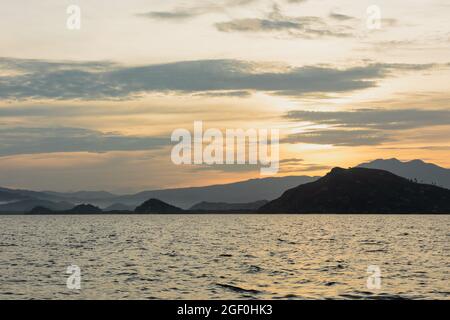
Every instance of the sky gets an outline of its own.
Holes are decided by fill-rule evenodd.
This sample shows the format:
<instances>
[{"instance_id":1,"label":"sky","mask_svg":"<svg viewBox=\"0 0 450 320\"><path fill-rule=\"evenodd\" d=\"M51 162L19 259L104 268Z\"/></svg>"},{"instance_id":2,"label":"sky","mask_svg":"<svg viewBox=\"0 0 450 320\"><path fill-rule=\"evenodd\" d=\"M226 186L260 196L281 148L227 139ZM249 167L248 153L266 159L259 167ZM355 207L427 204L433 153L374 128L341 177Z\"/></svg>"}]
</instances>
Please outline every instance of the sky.
<instances>
[{"instance_id":1,"label":"sky","mask_svg":"<svg viewBox=\"0 0 450 320\"><path fill-rule=\"evenodd\" d=\"M420 159L450 168L450 24L450 3L446 0L379 1L315 0L190 0L127 0L45 0L37 1L17 0L1 2L0 40L0 185L4 187L62 191L103 190L119 193L173 187L208 185L261 177L259 168L249 165L174 165L170 157L174 144L170 139L172 131L181 128L192 130L194 121L203 121L205 128L230 129L280 129L280 169L278 175L322 175L335 166L348 167L379 158ZM80 8L80 29L69 29L66 21L72 17L66 10L73 4Z\"/></svg>"}]
</instances>

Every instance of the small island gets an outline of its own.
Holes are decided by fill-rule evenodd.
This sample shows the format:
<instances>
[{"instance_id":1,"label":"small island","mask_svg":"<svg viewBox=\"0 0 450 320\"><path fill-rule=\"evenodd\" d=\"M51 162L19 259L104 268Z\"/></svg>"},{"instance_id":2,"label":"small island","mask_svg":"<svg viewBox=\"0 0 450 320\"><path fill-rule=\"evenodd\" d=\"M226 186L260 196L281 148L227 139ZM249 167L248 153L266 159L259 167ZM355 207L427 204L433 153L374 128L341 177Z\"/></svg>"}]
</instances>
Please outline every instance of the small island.
<instances>
[{"instance_id":1,"label":"small island","mask_svg":"<svg viewBox=\"0 0 450 320\"><path fill-rule=\"evenodd\" d=\"M28 213L32 215L41 214L193 214L218 213L277 214L450 214L450 190L433 185L420 183L401 177L384 170L357 167L348 169L334 168L326 175L316 181L300 185L285 192L278 198L269 202L265 200L250 203L238 204L201 202L186 210L172 205L155 198L151 198L132 210L126 210L117 205L118 210L105 210L90 204L81 204L67 210L56 210L40 206L34 208Z\"/></svg>"},{"instance_id":2,"label":"small island","mask_svg":"<svg viewBox=\"0 0 450 320\"><path fill-rule=\"evenodd\" d=\"M326 175L317 181L301 185L287 191L280 197L259 208L258 213L317 213L340 214L420 214L424 213L445 214L450 213L450 190L433 185L417 183L384 170L361 168L352 168L348 169L334 168Z\"/></svg>"}]
</instances>

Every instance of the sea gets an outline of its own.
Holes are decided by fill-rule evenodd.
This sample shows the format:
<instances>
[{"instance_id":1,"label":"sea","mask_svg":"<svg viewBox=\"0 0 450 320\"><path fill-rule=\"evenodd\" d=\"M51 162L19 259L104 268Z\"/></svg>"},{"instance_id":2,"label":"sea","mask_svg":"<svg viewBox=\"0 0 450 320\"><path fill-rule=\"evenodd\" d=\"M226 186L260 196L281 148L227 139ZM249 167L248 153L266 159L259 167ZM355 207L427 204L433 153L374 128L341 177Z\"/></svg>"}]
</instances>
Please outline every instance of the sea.
<instances>
[{"instance_id":1,"label":"sea","mask_svg":"<svg viewBox=\"0 0 450 320\"><path fill-rule=\"evenodd\" d=\"M450 215L297 215L275 214L269 215L204 214L200 215L56 215L52 216L0 215L0 299L450 299Z\"/></svg>"}]
</instances>

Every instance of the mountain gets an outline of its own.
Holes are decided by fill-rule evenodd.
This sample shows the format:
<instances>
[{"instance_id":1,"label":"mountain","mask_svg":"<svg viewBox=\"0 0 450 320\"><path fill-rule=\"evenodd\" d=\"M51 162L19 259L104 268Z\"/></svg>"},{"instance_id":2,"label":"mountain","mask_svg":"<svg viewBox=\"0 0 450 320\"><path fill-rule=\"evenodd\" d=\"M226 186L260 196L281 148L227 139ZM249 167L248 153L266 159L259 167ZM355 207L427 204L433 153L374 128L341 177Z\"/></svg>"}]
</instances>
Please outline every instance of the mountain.
<instances>
[{"instance_id":1,"label":"mountain","mask_svg":"<svg viewBox=\"0 0 450 320\"><path fill-rule=\"evenodd\" d=\"M99 208L90 204L80 204L82 205L78 205L69 210L64 211L64 213L71 214L100 214L104 212Z\"/></svg>"},{"instance_id":2,"label":"mountain","mask_svg":"<svg viewBox=\"0 0 450 320\"><path fill-rule=\"evenodd\" d=\"M371 162L360 164L358 167L386 170L400 176L420 182L424 183L433 184L450 189L450 169L443 168L434 164L428 163L421 160L414 160L406 162L398 161L400 160L394 158L392 159L379 159Z\"/></svg>"},{"instance_id":3,"label":"mountain","mask_svg":"<svg viewBox=\"0 0 450 320\"><path fill-rule=\"evenodd\" d=\"M58 211L65 210L72 208L73 204L66 202L53 202L45 200L33 199L26 199L24 200L16 201L7 203L0 205L0 212L5 213L23 213L31 211L34 207L44 207L54 211Z\"/></svg>"},{"instance_id":4,"label":"mountain","mask_svg":"<svg viewBox=\"0 0 450 320\"><path fill-rule=\"evenodd\" d=\"M105 207L107 211L116 211L130 210L150 198L156 198L179 207L187 208L206 199L211 202L242 203L247 203L257 201L264 199L272 200L278 197L286 190L298 185L316 180L319 177L299 176L289 176L287 177L279 177L248 180L234 183L199 187L191 187L172 189L166 189L140 192L136 194L126 195L116 195L108 192L98 191L82 191L70 193L65 193L49 191L41 191L19 190L4 188L0 188L0 211L5 212L9 210L9 206L2 208L1 206L25 200L32 201L37 201L24 205L23 210L13 205L14 212L28 212L33 208L37 206L41 206L56 210L65 210L78 204L89 203L96 206ZM50 203L71 203L62 208ZM122 208L118 210L114 208L117 204L121 204ZM39 201L47 201L51 204ZM113 210L110 207L113 206Z\"/></svg>"},{"instance_id":5,"label":"mountain","mask_svg":"<svg viewBox=\"0 0 450 320\"><path fill-rule=\"evenodd\" d=\"M2 188L0 186L0 205L26 200L29 201L46 201L54 203L61 203L70 204L62 207L54 204L47 205L42 203L45 207L51 207L57 209L67 209L73 207L73 204L81 204L87 202L100 202L114 199L117 195L102 191L82 191L71 193L64 193L48 191L36 191ZM36 203L36 207L41 204Z\"/></svg>"},{"instance_id":6,"label":"mountain","mask_svg":"<svg viewBox=\"0 0 450 320\"><path fill-rule=\"evenodd\" d=\"M1 188L0 186L0 203L8 202L12 202L20 200L28 200L33 199L46 200L50 201L54 199L54 198L43 193L35 191L15 189ZM61 201L61 199L57 199L57 201Z\"/></svg>"},{"instance_id":7,"label":"mountain","mask_svg":"<svg viewBox=\"0 0 450 320\"><path fill-rule=\"evenodd\" d=\"M157 199L151 199L146 201L135 209L135 213L143 214L154 213L158 213L156 214L163 213L169 214L174 213L181 213L184 211L183 210L179 208L166 203Z\"/></svg>"},{"instance_id":8,"label":"mountain","mask_svg":"<svg viewBox=\"0 0 450 320\"><path fill-rule=\"evenodd\" d=\"M244 211L254 211L258 209L269 202L266 200L261 200L249 203L240 203L208 202L201 202L196 204L189 209L189 211L197 211L220 212Z\"/></svg>"},{"instance_id":9,"label":"mountain","mask_svg":"<svg viewBox=\"0 0 450 320\"><path fill-rule=\"evenodd\" d=\"M82 191L67 193L47 191L43 192L0 188L0 212L6 212L12 208L12 212L27 212L36 206L48 207L53 210L65 210L79 204L88 203L103 208L107 211L126 211L131 210L148 199L155 198L181 208L189 208L205 200L209 203L218 203L212 206L216 209L224 204L234 204L251 203L263 199L272 200L281 196L283 192L299 185L316 181L320 177L298 176L289 176L287 177L275 177L249 180L233 183L217 185L145 191L128 195L117 195L102 191ZM383 160L379 159L371 162L360 164L358 167L386 170L403 177L427 183L435 183L440 186L450 188L450 169L446 169L430 163L426 163L420 160L415 160L407 162L402 162L396 159ZM58 203L65 203L65 208L59 208ZM52 203L48 205L41 201L48 201Z\"/></svg>"},{"instance_id":10,"label":"mountain","mask_svg":"<svg viewBox=\"0 0 450 320\"><path fill-rule=\"evenodd\" d=\"M103 209L103 211L134 211L134 207L132 206L128 206L121 203L115 203Z\"/></svg>"},{"instance_id":11,"label":"mountain","mask_svg":"<svg viewBox=\"0 0 450 320\"><path fill-rule=\"evenodd\" d=\"M56 197L60 199L66 199L71 200L74 202L85 200L108 200L113 199L118 196L117 195L104 191L80 191L67 193L59 192L48 191L44 191L43 193L49 196Z\"/></svg>"},{"instance_id":12,"label":"mountain","mask_svg":"<svg viewBox=\"0 0 450 320\"><path fill-rule=\"evenodd\" d=\"M28 197L14 192L11 190L4 188L0 188L0 204L3 204L20 200L28 199Z\"/></svg>"},{"instance_id":13,"label":"mountain","mask_svg":"<svg viewBox=\"0 0 450 320\"><path fill-rule=\"evenodd\" d=\"M416 183L387 171L375 169L359 168L344 169L340 168L335 168L322 178L314 182L302 185L287 191L279 198L261 207L259 212L264 213L450 213L450 190L431 185Z\"/></svg>"},{"instance_id":14,"label":"mountain","mask_svg":"<svg viewBox=\"0 0 450 320\"><path fill-rule=\"evenodd\" d=\"M287 177L275 177L249 180L227 184L198 187L193 187L147 191L142 192L132 195L122 196L115 198L115 202L119 202L131 206L135 206L151 198L156 198L182 208L189 208L195 204L205 200L206 198L210 202L243 203L258 201L262 199L272 200L280 196L285 190L299 185L317 180L319 177L299 176L289 176Z\"/></svg>"},{"instance_id":15,"label":"mountain","mask_svg":"<svg viewBox=\"0 0 450 320\"><path fill-rule=\"evenodd\" d=\"M35 207L29 212L29 214L34 215L38 215L53 214L56 212L52 210L45 207L39 206Z\"/></svg>"}]
</instances>

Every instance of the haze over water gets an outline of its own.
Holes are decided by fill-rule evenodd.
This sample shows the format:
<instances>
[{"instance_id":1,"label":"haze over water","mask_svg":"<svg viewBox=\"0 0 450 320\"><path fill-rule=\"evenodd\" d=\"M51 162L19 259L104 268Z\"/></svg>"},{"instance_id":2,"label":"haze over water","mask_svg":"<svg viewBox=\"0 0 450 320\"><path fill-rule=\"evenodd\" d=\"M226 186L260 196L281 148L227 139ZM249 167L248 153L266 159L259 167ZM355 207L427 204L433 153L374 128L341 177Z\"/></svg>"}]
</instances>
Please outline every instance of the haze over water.
<instances>
[{"instance_id":1,"label":"haze over water","mask_svg":"<svg viewBox=\"0 0 450 320\"><path fill-rule=\"evenodd\" d=\"M237 299L246 298L267 299L290 298L420 298L448 299L450 295L450 263L449 236L450 216L435 216L353 215L347 216L315 215L156 215L134 216L0 216L0 299L72 299L160 299ZM68 290L66 286L66 268L73 263L81 268L81 291ZM368 265L378 265L383 273L381 290L369 290L366 286Z\"/></svg>"}]
</instances>

